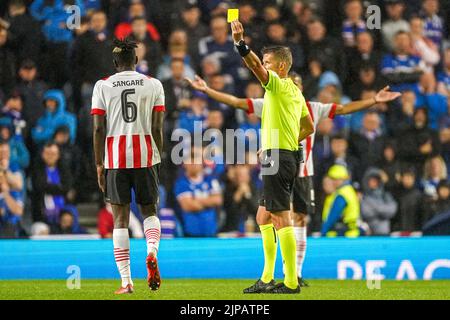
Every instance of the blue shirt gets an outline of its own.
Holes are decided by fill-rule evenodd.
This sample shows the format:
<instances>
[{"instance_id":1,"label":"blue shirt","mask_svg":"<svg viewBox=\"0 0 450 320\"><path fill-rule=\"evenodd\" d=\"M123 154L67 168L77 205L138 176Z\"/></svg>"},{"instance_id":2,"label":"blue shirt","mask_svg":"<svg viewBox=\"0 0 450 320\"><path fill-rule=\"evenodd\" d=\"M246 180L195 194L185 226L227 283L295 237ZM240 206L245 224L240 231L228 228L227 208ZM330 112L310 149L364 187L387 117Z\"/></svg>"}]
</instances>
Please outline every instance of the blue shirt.
<instances>
[{"instance_id":1,"label":"blue shirt","mask_svg":"<svg viewBox=\"0 0 450 320\"><path fill-rule=\"evenodd\" d=\"M1 222L6 222L13 225L17 225L20 221L22 217L13 214L9 209L4 198L3 194L0 194L0 211L2 211L3 215L0 215L0 224L1 226ZM10 190L9 193L12 198L17 201L23 205L23 197L22 192L18 191L14 191Z\"/></svg>"},{"instance_id":2,"label":"blue shirt","mask_svg":"<svg viewBox=\"0 0 450 320\"><path fill-rule=\"evenodd\" d=\"M421 66L422 62L421 58L416 56L410 55L401 56L397 55L388 54L383 57L381 68L382 75L397 73L413 73L417 68ZM402 83L398 84L392 85L391 86L392 91L398 91L402 92L408 90L413 90L415 91L417 87L417 83Z\"/></svg>"},{"instance_id":3,"label":"blue shirt","mask_svg":"<svg viewBox=\"0 0 450 320\"><path fill-rule=\"evenodd\" d=\"M444 38L444 23L442 18L437 15L434 15L430 17L426 16L423 16L424 22L424 36L430 39L437 45L441 47L443 36Z\"/></svg>"},{"instance_id":4,"label":"blue shirt","mask_svg":"<svg viewBox=\"0 0 450 320\"><path fill-rule=\"evenodd\" d=\"M443 83L445 86L448 92L450 92L450 73L444 72L439 72L438 75L437 79L439 83Z\"/></svg>"},{"instance_id":5,"label":"blue shirt","mask_svg":"<svg viewBox=\"0 0 450 320\"><path fill-rule=\"evenodd\" d=\"M206 237L212 237L216 236L217 230L217 220L215 208L206 208L202 210L194 212L186 211L182 210L182 214L185 234L189 236ZM198 181L193 181L186 177L186 175L182 175L175 183L175 194L178 200L184 196L191 196L195 198L205 198L214 194L219 194L221 190L219 182L215 179L208 176L204 176Z\"/></svg>"}]
</instances>

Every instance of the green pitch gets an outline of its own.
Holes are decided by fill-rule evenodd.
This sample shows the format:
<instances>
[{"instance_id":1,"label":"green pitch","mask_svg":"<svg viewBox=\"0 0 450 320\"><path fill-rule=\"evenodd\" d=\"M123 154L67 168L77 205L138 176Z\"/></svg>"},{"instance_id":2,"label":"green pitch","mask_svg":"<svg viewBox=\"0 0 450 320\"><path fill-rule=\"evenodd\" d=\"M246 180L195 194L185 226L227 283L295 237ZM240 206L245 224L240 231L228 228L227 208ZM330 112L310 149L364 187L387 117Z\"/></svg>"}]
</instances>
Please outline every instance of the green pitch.
<instances>
[{"instance_id":1,"label":"green pitch","mask_svg":"<svg viewBox=\"0 0 450 320\"><path fill-rule=\"evenodd\" d=\"M112 293L119 287L119 280L82 280L80 289L68 290L65 281L58 280L46 280L0 281L0 299L113 299L179 300L238 300L242 299L269 300L281 299L285 300L292 299L320 299L367 299L371 300L384 299L450 299L450 281L381 281L381 289L369 290L365 281L311 280L309 288L302 288L302 292L297 295L245 295L241 293L243 288L253 284L254 280L209 280L163 280L160 290L150 292L144 280L135 280L135 294L117 296Z\"/></svg>"}]
</instances>

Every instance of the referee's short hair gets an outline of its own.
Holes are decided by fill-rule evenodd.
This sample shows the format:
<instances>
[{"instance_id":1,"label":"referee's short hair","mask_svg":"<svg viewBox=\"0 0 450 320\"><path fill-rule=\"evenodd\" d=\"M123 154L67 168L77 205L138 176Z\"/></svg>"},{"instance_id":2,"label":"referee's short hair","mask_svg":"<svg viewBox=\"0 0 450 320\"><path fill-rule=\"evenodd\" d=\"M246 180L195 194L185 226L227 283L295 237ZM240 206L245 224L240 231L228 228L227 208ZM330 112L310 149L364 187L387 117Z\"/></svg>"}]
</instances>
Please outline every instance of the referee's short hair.
<instances>
[{"instance_id":1,"label":"referee's short hair","mask_svg":"<svg viewBox=\"0 0 450 320\"><path fill-rule=\"evenodd\" d=\"M290 48L285 46L269 46L271 47L266 47L262 49L262 55L269 54L273 54L278 61L282 62L286 62L287 64L288 71L289 71L292 65L293 61L292 53Z\"/></svg>"}]
</instances>

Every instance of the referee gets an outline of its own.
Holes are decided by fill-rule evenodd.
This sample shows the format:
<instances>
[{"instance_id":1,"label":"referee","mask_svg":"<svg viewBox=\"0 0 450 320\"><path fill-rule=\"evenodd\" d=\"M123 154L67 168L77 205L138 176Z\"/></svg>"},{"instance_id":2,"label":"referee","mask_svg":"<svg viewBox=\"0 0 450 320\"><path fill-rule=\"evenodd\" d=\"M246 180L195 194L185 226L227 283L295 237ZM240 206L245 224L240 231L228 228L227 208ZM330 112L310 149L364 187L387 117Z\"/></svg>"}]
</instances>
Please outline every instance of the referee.
<instances>
[{"instance_id":1,"label":"referee","mask_svg":"<svg viewBox=\"0 0 450 320\"><path fill-rule=\"evenodd\" d=\"M307 108L305 100L301 92L295 84L288 76L292 63L292 55L289 48L280 46L272 47L263 49L263 63L258 57L245 43L243 35L244 31L242 24L238 21L233 21L231 25L233 38L236 47L248 67L260 81L265 90L264 102L261 121L261 139L263 155L263 194L262 203L270 213L272 218L272 224L260 225L265 257L270 257L273 252L277 250L276 233L279 239L282 257L285 264L285 278L283 283L276 284L274 280L274 268L266 268L272 263L266 263L262 277L252 286L244 290L244 293L278 293L287 294L300 292L296 269L296 243L292 219L290 212L290 205L294 182L297 175L302 157L302 153L299 149L299 143L314 132L314 125Z\"/></svg>"}]
</instances>

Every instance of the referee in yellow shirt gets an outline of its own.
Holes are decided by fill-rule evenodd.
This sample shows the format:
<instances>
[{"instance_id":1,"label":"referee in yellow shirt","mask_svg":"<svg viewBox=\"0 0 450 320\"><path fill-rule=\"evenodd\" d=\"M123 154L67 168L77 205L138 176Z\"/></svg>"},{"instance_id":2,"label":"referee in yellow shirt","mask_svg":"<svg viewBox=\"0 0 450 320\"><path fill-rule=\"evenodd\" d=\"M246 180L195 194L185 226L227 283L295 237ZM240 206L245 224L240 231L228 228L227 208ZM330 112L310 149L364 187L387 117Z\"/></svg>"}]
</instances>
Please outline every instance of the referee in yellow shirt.
<instances>
[{"instance_id":1,"label":"referee in yellow shirt","mask_svg":"<svg viewBox=\"0 0 450 320\"><path fill-rule=\"evenodd\" d=\"M248 67L260 81L265 90L261 127L263 190L262 204L271 214L273 224L260 225L264 249L265 253L272 252L277 250L276 234L278 234L281 252L285 267L285 278L283 283L276 284L274 280L274 269L270 261L265 261L265 267L261 278L252 286L244 290L244 293L300 293L300 287L298 283L296 268L296 244L293 226L293 222L290 212L291 196L295 179L298 173L302 153L299 149L299 143L314 132L314 125L307 108L305 100L301 92L295 84L288 76L292 63L292 54L289 48L281 46L265 48L263 52L263 63L258 57L245 43L243 25L238 21L233 21L231 25L233 38L236 47ZM265 257L273 257L273 254L266 254Z\"/></svg>"}]
</instances>

